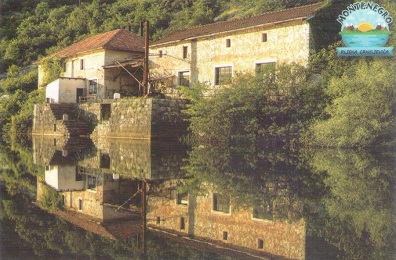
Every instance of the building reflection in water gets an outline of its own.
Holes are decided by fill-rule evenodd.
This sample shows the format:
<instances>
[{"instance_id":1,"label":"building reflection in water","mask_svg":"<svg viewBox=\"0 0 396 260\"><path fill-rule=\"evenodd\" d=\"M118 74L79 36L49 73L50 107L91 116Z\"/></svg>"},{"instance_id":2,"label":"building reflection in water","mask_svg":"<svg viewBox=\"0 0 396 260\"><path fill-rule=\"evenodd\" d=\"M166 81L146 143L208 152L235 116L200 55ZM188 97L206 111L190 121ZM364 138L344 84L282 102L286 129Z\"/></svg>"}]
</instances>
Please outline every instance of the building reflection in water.
<instances>
[{"instance_id":1,"label":"building reflection in water","mask_svg":"<svg viewBox=\"0 0 396 260\"><path fill-rule=\"evenodd\" d=\"M273 219L273 202L266 202L256 207L250 207L234 205L233 198L219 190L210 191L202 194L198 192L191 193L179 191L184 182L184 173L181 169L187 155L186 148L178 144L167 142L152 142L145 140L104 139L94 143L89 139L82 138L65 140L39 137L33 139L34 162L45 167L44 179L38 180L37 201L47 199L46 192L55 192L61 201L62 207L53 213L82 228L111 239L119 239L132 238L145 248L145 234L146 230L187 245L205 250L220 251L225 254L244 257L280 257L292 259L305 259L306 226L303 219L289 221Z\"/></svg>"}]
</instances>

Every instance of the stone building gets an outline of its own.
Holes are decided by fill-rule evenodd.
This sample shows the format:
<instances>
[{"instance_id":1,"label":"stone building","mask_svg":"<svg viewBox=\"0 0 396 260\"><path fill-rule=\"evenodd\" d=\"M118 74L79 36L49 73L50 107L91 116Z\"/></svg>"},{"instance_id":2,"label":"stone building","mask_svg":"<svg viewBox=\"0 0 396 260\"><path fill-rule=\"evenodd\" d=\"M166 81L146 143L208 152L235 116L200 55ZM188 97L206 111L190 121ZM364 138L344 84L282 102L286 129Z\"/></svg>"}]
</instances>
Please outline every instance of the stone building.
<instances>
[{"instance_id":1,"label":"stone building","mask_svg":"<svg viewBox=\"0 0 396 260\"><path fill-rule=\"evenodd\" d=\"M166 231L180 237L185 237L191 240L204 242L222 248L230 248L238 252L243 252L251 255L268 259L305 259L306 245L306 224L304 219L284 220L274 218L273 208L276 204L268 204L264 207L260 206L248 207L234 204L232 197L219 191L212 191L197 195L185 193L178 193L177 188L184 180L173 179L159 185L157 190L153 189L148 198L147 224L149 228L159 231Z\"/></svg>"},{"instance_id":2,"label":"stone building","mask_svg":"<svg viewBox=\"0 0 396 260\"><path fill-rule=\"evenodd\" d=\"M170 96L180 98L175 87L181 85L188 86L195 82L205 83L213 89L221 85L227 85L238 72L253 74L275 69L278 64L291 63L307 65L312 50L320 48L335 40L327 35L334 35L333 31L339 29L331 23L336 23L332 9L334 4L317 3L289 9L265 13L252 17L215 23L188 29L177 31L150 44L149 76L148 85L153 98L142 100L118 100L119 97L138 96L142 94L144 43L143 37L137 36L126 30L119 29L93 36L70 46L52 55L62 60L65 69L58 78L46 86L47 103L80 103L80 101L96 101L85 104L63 104L76 106L72 110L55 104L35 106L33 129L32 134L78 136L85 135L121 137L126 138L163 139L178 138L185 133L188 124L182 111L186 106L187 100L163 97ZM39 66L39 85L43 83L45 62ZM328 39L326 44L319 45L317 40ZM161 98L157 98L154 94L158 94Z\"/></svg>"},{"instance_id":3,"label":"stone building","mask_svg":"<svg viewBox=\"0 0 396 260\"><path fill-rule=\"evenodd\" d=\"M167 88L182 85L189 85L193 82L204 83L212 87L229 84L233 76L238 72L254 74L267 69L273 70L277 64L288 63L297 63L303 65L307 65L309 57L313 49L324 47L317 44L319 38L328 38L328 31L332 31L333 25L327 15L336 4L326 4L320 1L319 3L266 13L259 15L241 19L218 22L174 32L156 41L150 43L149 80L150 91L157 90L169 95L175 94L174 88ZM118 29L109 32L96 35L83 40L63 49L52 55L62 60L64 69L59 78L47 85L46 90L47 101L54 103L76 103L81 97L85 100L100 100L114 97L114 93L120 93L121 97L138 94L142 89L143 73L144 39L126 30ZM42 64L39 67L39 86L42 86L45 77ZM335 40L331 36L326 44Z\"/></svg>"},{"instance_id":4,"label":"stone building","mask_svg":"<svg viewBox=\"0 0 396 260\"><path fill-rule=\"evenodd\" d=\"M313 48L313 42L311 21L314 17L316 12L323 7L323 3L313 4L279 11L264 13L260 15L242 19L215 23L184 30L177 31L150 44L150 74L159 79L158 85L188 85L192 82L205 83L210 86L228 85L236 72L248 72L253 73L261 71L266 68L273 69L277 64L286 63L297 63L303 65L307 65L310 54Z\"/></svg>"},{"instance_id":5,"label":"stone building","mask_svg":"<svg viewBox=\"0 0 396 260\"><path fill-rule=\"evenodd\" d=\"M142 70L140 69L142 65L144 52L144 39L126 30L118 29L109 32L96 35L83 40L69 46L57 52L50 57L60 58L63 66L63 71L58 79L50 83L46 87L46 94L47 102L52 103L75 103L82 99L94 100L106 98L113 98L114 93L119 93L122 95L131 95L139 90L140 83L142 76ZM39 64L39 77L38 82L39 86L43 85L45 77L45 73L43 64Z\"/></svg>"},{"instance_id":6,"label":"stone building","mask_svg":"<svg viewBox=\"0 0 396 260\"><path fill-rule=\"evenodd\" d=\"M34 159L34 163L43 166L44 170L44 178L38 181L37 201L43 200L45 187L54 190L62 198L61 202L64 208L85 215L94 220L102 222L111 221L119 219L130 219L132 216L130 211L117 211L115 205L120 205L137 190L137 182L130 179L121 178L110 169L110 162L108 156L95 148L91 140L87 138L68 139L66 142L59 139L47 138L33 138Z\"/></svg>"}]
</instances>

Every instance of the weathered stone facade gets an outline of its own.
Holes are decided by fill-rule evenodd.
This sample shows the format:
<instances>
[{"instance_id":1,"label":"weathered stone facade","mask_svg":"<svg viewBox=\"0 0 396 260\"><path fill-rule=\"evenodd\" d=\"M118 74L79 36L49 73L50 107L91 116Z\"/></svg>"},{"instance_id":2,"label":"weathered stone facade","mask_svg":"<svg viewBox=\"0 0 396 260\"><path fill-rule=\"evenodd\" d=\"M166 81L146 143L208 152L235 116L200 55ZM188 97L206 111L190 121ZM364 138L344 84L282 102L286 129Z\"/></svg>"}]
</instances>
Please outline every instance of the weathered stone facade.
<instances>
[{"instance_id":1,"label":"weathered stone facade","mask_svg":"<svg viewBox=\"0 0 396 260\"><path fill-rule=\"evenodd\" d=\"M145 139L172 139L177 138L186 133L187 127L186 117L181 111L186 108L187 101L183 99L164 99L140 98L138 99L123 99L108 104L108 110L111 115L105 119L103 109L99 109L98 105L82 105L81 107L87 106L96 107L88 112L96 114L99 122L92 134L93 138L100 137L134 138ZM106 105L101 104L102 108ZM84 111L88 111L86 108ZM98 109L100 113L98 114Z\"/></svg>"},{"instance_id":2,"label":"weathered stone facade","mask_svg":"<svg viewBox=\"0 0 396 260\"><path fill-rule=\"evenodd\" d=\"M173 233L181 237L186 237L195 241L231 249L235 251L266 258L276 257L291 259L305 259L306 227L305 221L299 218L288 220L277 219L276 214L266 217L254 215L251 207L235 205L231 197L226 207L221 208L215 207L215 194L210 190L196 195L185 193L178 193L178 188L184 183L182 165L187 151L178 153L174 142L164 142L158 143L147 140L104 138L98 139L95 148L72 146L68 148L67 144L60 141L56 144L52 143L52 139L39 136L33 138L35 163L45 166L45 183L57 190L62 197L65 209L82 214L96 221L103 222L132 217L141 206L141 194L137 192L143 180L148 184L147 211L147 226L159 232ZM37 201L41 199L42 193L38 187ZM126 210L116 211L121 204ZM274 202L273 207L278 207Z\"/></svg>"},{"instance_id":3,"label":"weathered stone facade","mask_svg":"<svg viewBox=\"0 0 396 260\"><path fill-rule=\"evenodd\" d=\"M143 179L150 180L156 180L167 179L182 175L184 173L181 169L183 159L187 157L185 148L177 142L160 142L138 139L99 138L95 141L98 151L99 162L104 157L108 157L109 164L108 168L113 174L118 174L122 177Z\"/></svg>"},{"instance_id":4,"label":"weathered stone facade","mask_svg":"<svg viewBox=\"0 0 396 260\"><path fill-rule=\"evenodd\" d=\"M110 101L106 103L96 103L74 104L75 107L63 113L68 115L68 120L77 118L81 121L89 122L91 130L93 138L103 137L124 138L151 139L177 139L186 133L188 124L182 110L186 108L187 100L181 99L165 99L143 98L135 99L123 99L116 101ZM67 130L71 128L65 127L65 121L62 115L55 116L52 108L63 104L58 104L44 105L36 104L34 110L33 131L33 135L67 135ZM75 126L77 132L79 125Z\"/></svg>"},{"instance_id":5,"label":"weathered stone facade","mask_svg":"<svg viewBox=\"0 0 396 260\"><path fill-rule=\"evenodd\" d=\"M181 176L185 173L182 169L183 160L187 157L186 147L176 141L162 142L157 142L148 140L138 139L101 138L96 141L96 146L87 138L80 138L76 140L75 138L67 139L61 137L41 136L33 136L34 160L35 164L46 166L50 166L55 169L58 165L69 166L84 168L85 172L113 174L123 178L140 179L145 179L151 181L173 178Z\"/></svg>"},{"instance_id":6,"label":"weathered stone facade","mask_svg":"<svg viewBox=\"0 0 396 260\"><path fill-rule=\"evenodd\" d=\"M149 219L148 225L158 230L167 230L198 239L204 240L214 243L257 254L262 254L290 259L305 259L306 227L305 223L302 219L292 222L277 220L269 220L253 218L253 209L230 206L230 213L225 213L214 210L213 203L214 205L213 193L198 196L188 195L188 198L182 201L176 196L169 195L173 188L168 187L168 196L161 195L149 197L148 204L149 209L147 219Z\"/></svg>"},{"instance_id":7,"label":"weathered stone facade","mask_svg":"<svg viewBox=\"0 0 396 260\"><path fill-rule=\"evenodd\" d=\"M130 219L135 216L131 213L134 211L117 210L118 206L125 202L137 189L136 183L129 180L114 180L110 174L99 174L94 176L96 182L94 188L88 186L87 180L89 176L82 176L81 183L83 187L82 189L71 189L58 191L58 193L62 198L63 208L70 211L76 211L88 216L93 219L102 222L110 221L118 219ZM46 185L42 180L38 180L37 184L38 186L37 201L42 201L44 193L42 185ZM75 172L70 176L75 177ZM47 183L47 175L45 181Z\"/></svg>"},{"instance_id":8,"label":"weathered stone facade","mask_svg":"<svg viewBox=\"0 0 396 260\"><path fill-rule=\"evenodd\" d=\"M123 95L133 92L134 89L139 89L139 84L138 80L141 81L142 73L137 73L133 78L130 74L131 66L137 68L142 65L140 61L143 56L143 38L133 34L126 30L118 29L106 33L100 34L87 38L53 54L53 56L61 59L64 71L59 75L62 78L77 79L84 80L82 89L79 81L78 93L75 86L56 81L50 83L52 88L58 88L60 93L67 92L74 92L67 96L63 95L62 100L54 98L50 96L47 98L62 103L76 103L81 96L86 100L100 100L114 97L114 93L122 93ZM42 64L39 64L38 75L38 86L43 87L44 83L45 73ZM128 64L123 67L119 66L117 62L123 62L127 60L135 60L134 65ZM124 71L125 66L129 68L129 72Z\"/></svg>"},{"instance_id":9,"label":"weathered stone facade","mask_svg":"<svg viewBox=\"0 0 396 260\"><path fill-rule=\"evenodd\" d=\"M117 205L120 205L137 190L137 186L131 186L131 182L129 181L118 179L113 179L112 175L108 174L96 174L94 177L93 174L90 178L95 177L95 187L90 189L88 186L87 179L89 175L83 177L83 181L85 185L84 190L73 190L60 192L64 199L64 206L69 210L74 210L98 219L101 221L108 221L116 219L124 219L131 218L131 212L125 211L117 211Z\"/></svg>"},{"instance_id":10,"label":"weathered stone facade","mask_svg":"<svg viewBox=\"0 0 396 260\"><path fill-rule=\"evenodd\" d=\"M42 105L36 104L34 108L33 123L32 135L38 134L42 135L65 136L66 134L65 126L62 124L62 120L58 120L52 112L49 105Z\"/></svg>"},{"instance_id":11,"label":"weathered stone facade","mask_svg":"<svg viewBox=\"0 0 396 260\"><path fill-rule=\"evenodd\" d=\"M174 75L173 80L173 85L182 85L182 81L183 73L188 73L191 82L198 82L206 84L213 87L218 85L216 78L216 68L230 67L232 72L232 77L239 73L251 73L253 76L258 65L267 63L286 64L297 63L301 65L307 65L311 49L311 32L309 23L305 21L298 21L262 26L256 28L231 32L189 40L181 40L176 42L159 44L154 44L150 47L153 53L162 53L162 55L153 56L150 61L150 67L152 72L156 74L169 75ZM183 51L182 50L187 50L187 57Z\"/></svg>"},{"instance_id":12,"label":"weathered stone facade","mask_svg":"<svg viewBox=\"0 0 396 260\"><path fill-rule=\"evenodd\" d=\"M120 93L123 86L128 86L138 88L138 82L125 73L121 73L120 69L116 70L108 70L104 69L104 66L113 64L117 61L121 61L139 55L135 53L106 50L99 50L72 57L65 60L65 70L59 77L74 79L84 79L83 96L89 100L99 100L107 98L113 98L113 94L117 92ZM63 97L64 100L60 100L57 102L70 103L76 103L77 97L77 93L73 93L72 97L69 98ZM58 82L51 82L52 85L57 84L60 86L61 92L70 91L70 86L62 85ZM39 64L39 86L43 84L43 78L44 74L42 69ZM96 87L94 88L90 87L90 81L95 83Z\"/></svg>"},{"instance_id":13,"label":"weathered stone facade","mask_svg":"<svg viewBox=\"0 0 396 260\"><path fill-rule=\"evenodd\" d=\"M32 134L36 135L67 136L72 136L77 137L83 135L88 135L92 132L93 128L93 124L89 124L87 118L84 118L84 114L77 104L70 103L68 104L37 104L34 106Z\"/></svg>"}]
</instances>

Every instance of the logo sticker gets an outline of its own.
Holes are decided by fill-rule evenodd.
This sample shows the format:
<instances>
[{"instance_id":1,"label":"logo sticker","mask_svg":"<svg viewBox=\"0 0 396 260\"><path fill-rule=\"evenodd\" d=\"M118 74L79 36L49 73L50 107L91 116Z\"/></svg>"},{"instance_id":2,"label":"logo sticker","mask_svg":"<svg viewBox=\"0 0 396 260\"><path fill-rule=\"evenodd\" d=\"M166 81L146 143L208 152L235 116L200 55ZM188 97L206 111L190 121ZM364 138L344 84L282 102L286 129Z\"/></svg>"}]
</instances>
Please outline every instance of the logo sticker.
<instances>
[{"instance_id":1,"label":"logo sticker","mask_svg":"<svg viewBox=\"0 0 396 260\"><path fill-rule=\"evenodd\" d=\"M337 48L337 55L340 57L361 56L380 56L384 57L389 56L393 56L393 47L386 47L391 32L389 29L389 25L394 21L387 10L376 3L370 2L358 2L349 5L338 17L337 21L341 24L341 30L340 34L345 47L341 47Z\"/></svg>"}]
</instances>

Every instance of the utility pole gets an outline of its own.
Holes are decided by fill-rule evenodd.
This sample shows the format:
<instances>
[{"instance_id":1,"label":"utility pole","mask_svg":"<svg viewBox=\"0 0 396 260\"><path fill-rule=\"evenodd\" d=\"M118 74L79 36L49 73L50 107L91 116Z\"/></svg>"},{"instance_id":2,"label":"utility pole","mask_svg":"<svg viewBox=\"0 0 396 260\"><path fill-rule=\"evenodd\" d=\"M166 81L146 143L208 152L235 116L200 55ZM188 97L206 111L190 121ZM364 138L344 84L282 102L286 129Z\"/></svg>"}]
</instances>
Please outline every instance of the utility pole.
<instances>
[{"instance_id":1,"label":"utility pole","mask_svg":"<svg viewBox=\"0 0 396 260\"><path fill-rule=\"evenodd\" d=\"M147 259L147 233L146 235L147 228L147 221L146 217L147 213L147 185L145 180L142 180L141 185L142 183L141 192L141 196L142 212L141 210L142 218L142 243L144 259Z\"/></svg>"},{"instance_id":2,"label":"utility pole","mask_svg":"<svg viewBox=\"0 0 396 260\"><path fill-rule=\"evenodd\" d=\"M144 95L149 94L148 91L148 84L149 66L149 22L147 19L145 22L145 54L144 59L143 78L143 84L144 88L143 93Z\"/></svg>"},{"instance_id":3,"label":"utility pole","mask_svg":"<svg viewBox=\"0 0 396 260\"><path fill-rule=\"evenodd\" d=\"M144 22L140 22L140 26L139 31L141 37L145 36L144 35L144 30L143 32L144 28Z\"/></svg>"}]
</instances>

